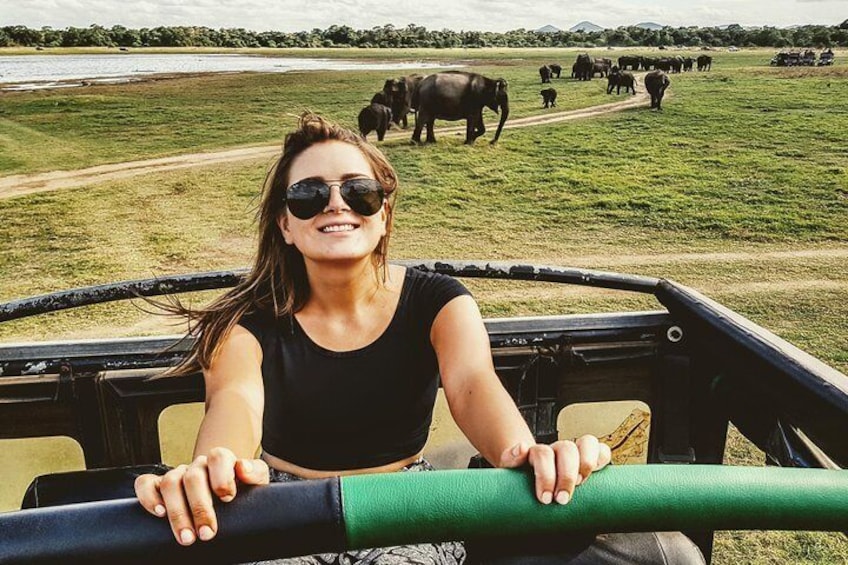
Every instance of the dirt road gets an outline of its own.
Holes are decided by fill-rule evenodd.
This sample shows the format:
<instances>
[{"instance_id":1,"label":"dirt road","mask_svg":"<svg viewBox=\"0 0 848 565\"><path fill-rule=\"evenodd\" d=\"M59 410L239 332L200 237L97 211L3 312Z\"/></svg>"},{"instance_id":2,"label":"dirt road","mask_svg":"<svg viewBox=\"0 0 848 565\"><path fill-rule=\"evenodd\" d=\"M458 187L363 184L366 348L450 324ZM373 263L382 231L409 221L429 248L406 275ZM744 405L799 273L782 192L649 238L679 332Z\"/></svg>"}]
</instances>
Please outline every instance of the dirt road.
<instances>
[{"instance_id":1,"label":"dirt road","mask_svg":"<svg viewBox=\"0 0 848 565\"><path fill-rule=\"evenodd\" d=\"M80 187L102 182L124 179L144 174L249 160L270 159L280 153L280 145L230 149L222 151L188 154L179 156L102 165L78 170L66 170L24 175L13 175L0 178L0 199L11 198L41 192ZM591 117L620 111L648 104L649 98L643 87L639 93L624 100L587 108L514 119L505 124L505 129L529 127ZM442 135L465 132L465 125L436 128L436 135ZM411 128L407 130L389 131L386 136L387 140L411 137ZM488 131L494 131L496 124L486 124Z\"/></svg>"}]
</instances>

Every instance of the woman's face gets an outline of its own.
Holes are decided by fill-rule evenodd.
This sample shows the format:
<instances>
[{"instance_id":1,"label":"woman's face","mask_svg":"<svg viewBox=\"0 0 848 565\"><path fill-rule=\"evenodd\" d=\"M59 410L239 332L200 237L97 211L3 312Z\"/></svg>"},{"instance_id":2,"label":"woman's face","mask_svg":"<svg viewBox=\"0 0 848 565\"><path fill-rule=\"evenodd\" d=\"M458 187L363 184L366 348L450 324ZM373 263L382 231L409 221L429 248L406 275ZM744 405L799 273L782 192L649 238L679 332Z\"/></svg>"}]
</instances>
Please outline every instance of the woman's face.
<instances>
[{"instance_id":1,"label":"woman's face","mask_svg":"<svg viewBox=\"0 0 848 565\"><path fill-rule=\"evenodd\" d=\"M287 207L277 220L286 242L297 247L307 261L321 262L330 261L355 261L369 258L386 232L387 206L385 201L376 214L365 216L353 211L341 196L339 184L346 180L356 178L374 179L372 168L362 152L356 146L340 141L326 141L311 146L298 155L292 162L289 170L288 185L307 179L320 181L330 186L330 200L323 210L311 218L301 219L293 215Z\"/></svg>"}]
</instances>

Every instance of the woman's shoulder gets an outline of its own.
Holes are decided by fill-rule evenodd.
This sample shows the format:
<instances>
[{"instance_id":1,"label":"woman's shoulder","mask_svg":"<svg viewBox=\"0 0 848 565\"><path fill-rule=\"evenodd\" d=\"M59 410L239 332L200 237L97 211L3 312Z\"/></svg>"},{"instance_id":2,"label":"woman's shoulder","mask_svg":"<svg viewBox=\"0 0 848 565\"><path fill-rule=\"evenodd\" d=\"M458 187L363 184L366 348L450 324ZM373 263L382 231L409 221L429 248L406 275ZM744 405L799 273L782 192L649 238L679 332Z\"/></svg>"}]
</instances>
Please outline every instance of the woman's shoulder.
<instances>
[{"instance_id":1,"label":"woman's shoulder","mask_svg":"<svg viewBox=\"0 0 848 565\"><path fill-rule=\"evenodd\" d=\"M403 302L408 304L410 309L416 311L416 315L431 321L444 305L456 297L464 295L471 295L470 291L457 279L449 275L421 270L410 266L407 271Z\"/></svg>"},{"instance_id":2,"label":"woman's shoulder","mask_svg":"<svg viewBox=\"0 0 848 565\"><path fill-rule=\"evenodd\" d=\"M251 333L262 343L264 337L274 333L280 327L281 321L272 310L257 307L249 309L236 320L236 323L246 329Z\"/></svg>"}]
</instances>

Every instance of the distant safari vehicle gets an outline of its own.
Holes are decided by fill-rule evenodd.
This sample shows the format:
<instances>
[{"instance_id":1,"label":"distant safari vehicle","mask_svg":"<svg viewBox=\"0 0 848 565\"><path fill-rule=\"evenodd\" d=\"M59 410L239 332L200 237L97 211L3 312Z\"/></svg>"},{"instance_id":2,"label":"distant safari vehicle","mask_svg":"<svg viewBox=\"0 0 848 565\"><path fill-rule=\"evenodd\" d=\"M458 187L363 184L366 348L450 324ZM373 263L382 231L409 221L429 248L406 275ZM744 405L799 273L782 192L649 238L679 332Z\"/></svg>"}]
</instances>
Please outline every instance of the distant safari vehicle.
<instances>
[{"instance_id":1,"label":"distant safari vehicle","mask_svg":"<svg viewBox=\"0 0 848 565\"><path fill-rule=\"evenodd\" d=\"M604 403L641 403L605 440L612 446L616 464L642 448L642 460L636 464L617 464L596 474L574 494L574 503L559 508L539 505L531 494L532 479L520 470L488 470L478 457L460 458L462 470L357 476L254 487L219 509L221 531L214 541L183 547L175 543L167 522L147 515L133 497L133 479L138 473L163 471L159 416L172 406L204 402L203 376L149 379L184 356L188 343L174 336L0 344L0 439L67 436L80 446L88 470L41 476L31 483L21 510L0 513L0 563L241 562L330 551L452 539L517 539L525 535L566 536L573 533L683 530L710 560L714 530L765 529L848 531L848 470L848 389L848 377L739 315L691 289L665 279L569 268L516 264L410 260L405 266L461 277L571 284L653 295L662 307L654 311L556 315L485 320L497 373L539 442L561 438L560 416L582 406L595 415ZM245 271L227 271L123 282L71 290L0 304L0 323L49 312L138 297L234 287ZM765 453L769 467L722 466L730 423Z\"/></svg>"},{"instance_id":2,"label":"distant safari vehicle","mask_svg":"<svg viewBox=\"0 0 848 565\"><path fill-rule=\"evenodd\" d=\"M775 66L798 66L802 64L802 56L800 52L779 52L774 56L770 62L770 65Z\"/></svg>"},{"instance_id":3,"label":"distant safari vehicle","mask_svg":"<svg viewBox=\"0 0 848 565\"><path fill-rule=\"evenodd\" d=\"M834 56L833 51L829 49L822 52L819 57L818 66L826 66L833 65L834 61Z\"/></svg>"},{"instance_id":4,"label":"distant safari vehicle","mask_svg":"<svg viewBox=\"0 0 848 565\"><path fill-rule=\"evenodd\" d=\"M811 50L806 50L803 54L801 58L801 64L805 66L815 66L816 62L816 55L815 51Z\"/></svg>"},{"instance_id":5,"label":"distant safari vehicle","mask_svg":"<svg viewBox=\"0 0 848 565\"><path fill-rule=\"evenodd\" d=\"M780 52L774 56L770 62L770 65L775 66L814 66L816 63L816 53L812 50L807 50L803 53L799 52Z\"/></svg>"}]
</instances>

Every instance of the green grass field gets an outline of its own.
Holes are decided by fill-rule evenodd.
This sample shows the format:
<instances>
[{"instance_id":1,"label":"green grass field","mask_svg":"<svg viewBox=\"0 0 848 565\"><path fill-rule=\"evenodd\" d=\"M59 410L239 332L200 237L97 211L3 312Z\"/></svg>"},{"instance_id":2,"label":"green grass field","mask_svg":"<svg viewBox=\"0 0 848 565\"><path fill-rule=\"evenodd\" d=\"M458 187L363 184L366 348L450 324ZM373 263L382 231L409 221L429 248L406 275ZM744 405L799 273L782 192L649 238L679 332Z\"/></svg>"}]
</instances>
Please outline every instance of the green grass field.
<instances>
[{"instance_id":1,"label":"green grass field","mask_svg":"<svg viewBox=\"0 0 848 565\"><path fill-rule=\"evenodd\" d=\"M530 261L672 278L708 295L847 373L848 267L848 110L846 53L838 52L836 67L777 70L767 65L773 51L715 52L712 72L675 75L661 114L641 108L584 120L504 131L498 146L487 145L491 133L470 148L456 135L441 135L436 145L415 147L405 139L381 143L401 177L392 254L394 258L462 258ZM261 160L143 176L86 187L0 200L0 301L78 286L175 273L247 266L253 247L252 215L267 162ZM392 72L309 73L201 76L34 93L0 93L0 177L249 145L278 144L298 113L308 107L353 126L357 112ZM537 67L544 62L559 62L569 69L576 50L325 50L296 52L312 56L458 61L489 76L508 78L513 118L542 113ZM473 280L470 285L487 316L566 313L661 308L649 298L616 292ZM714 563L848 563L848 543L842 535L798 532L730 533L718 535ZM164 324L131 305L112 304L1 325L0 341L156 333ZM617 99L604 93L605 81L554 80L560 110L587 107ZM737 437L729 461L761 464L761 455ZM598 50L591 54L616 57L626 51Z\"/></svg>"}]
</instances>

